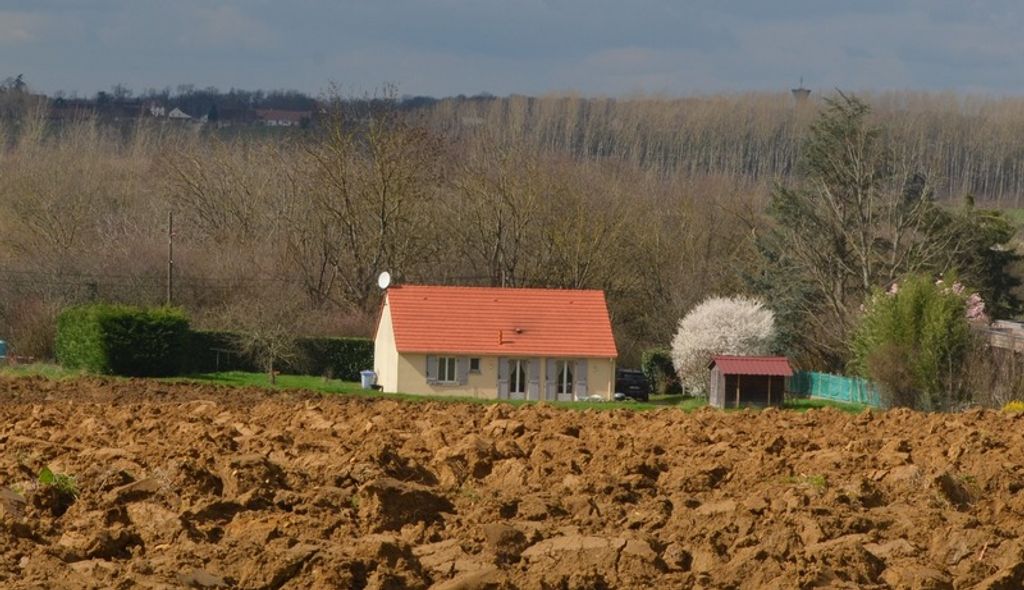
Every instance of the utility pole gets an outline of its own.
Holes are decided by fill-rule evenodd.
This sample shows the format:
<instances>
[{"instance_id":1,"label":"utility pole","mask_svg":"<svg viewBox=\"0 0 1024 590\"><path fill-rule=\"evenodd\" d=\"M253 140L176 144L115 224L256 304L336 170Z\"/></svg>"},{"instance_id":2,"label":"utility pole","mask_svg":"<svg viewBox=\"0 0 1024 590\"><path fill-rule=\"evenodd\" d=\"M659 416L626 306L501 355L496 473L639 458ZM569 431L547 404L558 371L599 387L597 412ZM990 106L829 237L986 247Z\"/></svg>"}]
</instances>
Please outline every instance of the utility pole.
<instances>
[{"instance_id":1,"label":"utility pole","mask_svg":"<svg viewBox=\"0 0 1024 590\"><path fill-rule=\"evenodd\" d=\"M173 225L173 211L168 211L168 230L167 268L166 287L166 305L171 306L173 303L173 241L174 236Z\"/></svg>"}]
</instances>

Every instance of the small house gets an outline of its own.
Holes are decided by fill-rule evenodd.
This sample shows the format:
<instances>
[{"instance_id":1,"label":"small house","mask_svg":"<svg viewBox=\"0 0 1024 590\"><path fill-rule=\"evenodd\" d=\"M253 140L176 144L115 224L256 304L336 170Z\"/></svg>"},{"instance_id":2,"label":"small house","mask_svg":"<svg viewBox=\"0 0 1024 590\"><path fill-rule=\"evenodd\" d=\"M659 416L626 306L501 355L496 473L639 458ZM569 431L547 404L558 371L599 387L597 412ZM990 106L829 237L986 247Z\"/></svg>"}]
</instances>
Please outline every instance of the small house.
<instances>
[{"instance_id":1,"label":"small house","mask_svg":"<svg viewBox=\"0 0 1024 590\"><path fill-rule=\"evenodd\" d=\"M786 357L763 357L719 355L714 357L708 366L710 373L709 404L714 407L723 408L782 406L785 398L786 379L794 374Z\"/></svg>"},{"instance_id":2,"label":"small house","mask_svg":"<svg viewBox=\"0 0 1024 590\"><path fill-rule=\"evenodd\" d=\"M603 291L579 290L403 285L388 288L379 314L375 338L374 368L380 388L386 392L462 396L493 399L570 401L597 396L610 400L614 390L617 350Z\"/></svg>"},{"instance_id":3,"label":"small house","mask_svg":"<svg viewBox=\"0 0 1024 590\"><path fill-rule=\"evenodd\" d=\"M175 108L167 113L167 118L174 120L188 121L193 118L179 108Z\"/></svg>"}]
</instances>

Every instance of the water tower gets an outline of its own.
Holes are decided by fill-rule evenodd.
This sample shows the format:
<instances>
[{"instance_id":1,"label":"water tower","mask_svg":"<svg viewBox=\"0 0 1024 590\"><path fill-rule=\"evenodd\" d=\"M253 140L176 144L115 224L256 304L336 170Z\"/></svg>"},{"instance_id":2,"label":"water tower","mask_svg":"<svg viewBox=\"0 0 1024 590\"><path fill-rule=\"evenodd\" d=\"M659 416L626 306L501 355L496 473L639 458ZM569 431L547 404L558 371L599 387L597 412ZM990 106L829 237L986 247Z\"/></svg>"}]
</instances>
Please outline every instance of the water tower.
<instances>
[{"instance_id":1,"label":"water tower","mask_svg":"<svg viewBox=\"0 0 1024 590\"><path fill-rule=\"evenodd\" d=\"M791 89L792 94L798 104L804 103L809 97L811 90L804 87L803 84L803 79L801 76L800 81L800 86L796 88Z\"/></svg>"}]
</instances>

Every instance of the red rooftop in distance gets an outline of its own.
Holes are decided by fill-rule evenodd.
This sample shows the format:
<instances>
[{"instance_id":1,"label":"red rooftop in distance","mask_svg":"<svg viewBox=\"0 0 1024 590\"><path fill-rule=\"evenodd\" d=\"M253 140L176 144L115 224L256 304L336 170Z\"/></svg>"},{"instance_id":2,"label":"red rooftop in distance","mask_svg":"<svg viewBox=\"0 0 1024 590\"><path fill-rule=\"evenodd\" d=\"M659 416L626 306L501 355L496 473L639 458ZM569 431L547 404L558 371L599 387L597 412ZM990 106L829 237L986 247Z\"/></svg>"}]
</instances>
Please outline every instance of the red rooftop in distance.
<instances>
[{"instance_id":1,"label":"red rooftop in distance","mask_svg":"<svg viewBox=\"0 0 1024 590\"><path fill-rule=\"evenodd\" d=\"M387 294L398 352L443 353L610 358L618 357L604 293L596 290L403 285L389 289Z\"/></svg>"}]
</instances>

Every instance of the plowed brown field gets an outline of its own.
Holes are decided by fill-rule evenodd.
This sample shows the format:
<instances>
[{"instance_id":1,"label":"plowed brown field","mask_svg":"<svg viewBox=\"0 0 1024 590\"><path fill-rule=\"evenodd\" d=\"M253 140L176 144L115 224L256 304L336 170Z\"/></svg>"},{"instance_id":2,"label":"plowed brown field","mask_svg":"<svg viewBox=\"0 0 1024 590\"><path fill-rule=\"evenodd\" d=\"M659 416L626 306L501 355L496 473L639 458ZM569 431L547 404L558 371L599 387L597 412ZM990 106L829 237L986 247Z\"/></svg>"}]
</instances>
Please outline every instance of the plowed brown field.
<instances>
[{"instance_id":1,"label":"plowed brown field","mask_svg":"<svg viewBox=\"0 0 1024 590\"><path fill-rule=\"evenodd\" d=\"M0 527L0 588L603 588L1023 588L1024 577L1024 417L980 411L954 415L927 415L902 410L849 416L835 411L787 412L574 411L544 407L401 402L134 381L83 379L69 381L0 377ZM46 466L77 478L78 497L74 501L36 479Z\"/></svg>"}]
</instances>

